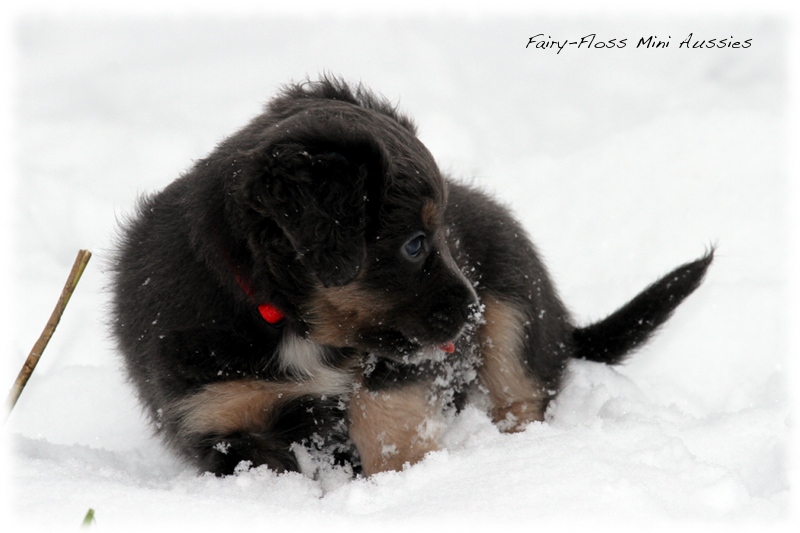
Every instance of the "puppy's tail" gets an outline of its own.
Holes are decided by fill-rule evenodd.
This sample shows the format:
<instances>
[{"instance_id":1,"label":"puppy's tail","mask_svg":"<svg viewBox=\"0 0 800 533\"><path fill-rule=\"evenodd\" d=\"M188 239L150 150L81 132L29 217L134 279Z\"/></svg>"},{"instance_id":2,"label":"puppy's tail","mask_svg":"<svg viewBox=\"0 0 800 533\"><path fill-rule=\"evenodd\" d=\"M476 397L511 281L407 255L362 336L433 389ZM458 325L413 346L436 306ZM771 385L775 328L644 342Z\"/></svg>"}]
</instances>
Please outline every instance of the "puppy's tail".
<instances>
[{"instance_id":1,"label":"puppy's tail","mask_svg":"<svg viewBox=\"0 0 800 533\"><path fill-rule=\"evenodd\" d=\"M622 307L604 319L588 326L577 328L573 331L573 341L575 348L575 357L608 364L615 364L621 362L629 352L644 344L656 330L660 326L668 319L677 306L699 286L714 256L714 247L708 253L699 259L678 267L648 287Z\"/></svg>"}]
</instances>

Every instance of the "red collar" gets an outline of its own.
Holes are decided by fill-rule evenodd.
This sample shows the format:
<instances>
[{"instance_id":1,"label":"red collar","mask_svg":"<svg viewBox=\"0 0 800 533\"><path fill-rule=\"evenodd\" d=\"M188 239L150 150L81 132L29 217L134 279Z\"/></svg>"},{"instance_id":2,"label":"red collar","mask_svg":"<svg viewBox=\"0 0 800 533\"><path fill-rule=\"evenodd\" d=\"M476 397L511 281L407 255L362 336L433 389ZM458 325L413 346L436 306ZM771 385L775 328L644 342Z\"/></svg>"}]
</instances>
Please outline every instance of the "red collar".
<instances>
[{"instance_id":1,"label":"red collar","mask_svg":"<svg viewBox=\"0 0 800 533\"><path fill-rule=\"evenodd\" d=\"M276 325L282 322L285 318L284 313L274 306L267 303L263 303L258 306L258 310L262 317L265 321L272 325Z\"/></svg>"},{"instance_id":2,"label":"red collar","mask_svg":"<svg viewBox=\"0 0 800 533\"><path fill-rule=\"evenodd\" d=\"M268 323L272 325L277 325L285 319L285 314L276 307L268 303L262 303L257 306L257 308L262 318ZM238 272L234 272L234 275L240 287L248 296L252 298L254 293L253 289L249 281Z\"/></svg>"}]
</instances>

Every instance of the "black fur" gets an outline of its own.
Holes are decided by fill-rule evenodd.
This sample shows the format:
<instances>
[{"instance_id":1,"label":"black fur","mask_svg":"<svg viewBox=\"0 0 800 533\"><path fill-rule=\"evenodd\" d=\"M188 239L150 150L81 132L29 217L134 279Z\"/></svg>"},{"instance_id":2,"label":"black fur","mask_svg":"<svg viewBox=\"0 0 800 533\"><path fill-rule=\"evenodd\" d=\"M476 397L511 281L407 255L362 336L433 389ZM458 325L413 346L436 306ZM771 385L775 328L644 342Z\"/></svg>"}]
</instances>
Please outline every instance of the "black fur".
<instances>
[{"instance_id":1,"label":"black fur","mask_svg":"<svg viewBox=\"0 0 800 533\"><path fill-rule=\"evenodd\" d=\"M229 475L242 460L281 471L299 469L291 444L303 443L332 451L358 465L358 452L348 438L347 398L360 382L370 390L387 390L447 375L453 393L460 399L480 365L480 303L490 296L523 314L521 358L525 373L548 390L547 400L558 391L566 362L574 356L613 364L641 344L701 282L713 253L670 273L600 323L576 328L528 237L507 210L485 194L441 176L431 155L417 139L414 124L380 97L330 78L288 86L261 114L161 192L142 199L134 217L124 226L115 262L113 330L132 382L158 431L179 455L202 470ZM264 408L232 430L215 388L239 383L249 383L265 398L272 389L258 389L263 383L286 388L267 416ZM286 315L279 324L269 324L260 317L257 306L266 301ZM426 238L419 258L403 255L407 241L422 230ZM454 341L458 350L443 361L437 348Z\"/></svg>"},{"instance_id":2,"label":"black fur","mask_svg":"<svg viewBox=\"0 0 800 533\"><path fill-rule=\"evenodd\" d=\"M610 364L616 364L622 361L624 357L648 340L658 327L664 323L680 303L700 285L707 269L713 260L714 249L698 260L680 266L648 287L624 306L604 319L588 326L575 329L572 335L575 346L574 357Z\"/></svg>"}]
</instances>

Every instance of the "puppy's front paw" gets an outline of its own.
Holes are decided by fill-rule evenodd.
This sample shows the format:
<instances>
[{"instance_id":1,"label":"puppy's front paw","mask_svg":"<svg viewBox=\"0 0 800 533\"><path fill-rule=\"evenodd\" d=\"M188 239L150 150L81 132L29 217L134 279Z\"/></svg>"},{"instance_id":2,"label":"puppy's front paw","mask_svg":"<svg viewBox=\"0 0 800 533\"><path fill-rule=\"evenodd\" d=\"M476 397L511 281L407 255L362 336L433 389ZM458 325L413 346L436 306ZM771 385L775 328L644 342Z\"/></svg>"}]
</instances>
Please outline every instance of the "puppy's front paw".
<instances>
[{"instance_id":1,"label":"puppy's front paw","mask_svg":"<svg viewBox=\"0 0 800 533\"><path fill-rule=\"evenodd\" d=\"M518 401L501 407L495 407L492 411L493 421L501 431L508 433L514 433L523 431L527 425L533 422L544 421L544 412L541 406L541 402L531 401Z\"/></svg>"}]
</instances>

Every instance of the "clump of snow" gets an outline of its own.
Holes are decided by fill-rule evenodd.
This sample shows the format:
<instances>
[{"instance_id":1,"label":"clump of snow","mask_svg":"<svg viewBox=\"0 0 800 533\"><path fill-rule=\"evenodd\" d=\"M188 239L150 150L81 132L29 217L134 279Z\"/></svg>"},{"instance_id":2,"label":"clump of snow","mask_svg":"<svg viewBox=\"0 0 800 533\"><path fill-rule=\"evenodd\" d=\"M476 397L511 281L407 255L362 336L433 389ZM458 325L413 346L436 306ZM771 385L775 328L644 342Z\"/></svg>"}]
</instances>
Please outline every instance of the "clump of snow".
<instances>
[{"instance_id":1,"label":"clump of snow","mask_svg":"<svg viewBox=\"0 0 800 533\"><path fill-rule=\"evenodd\" d=\"M15 169L11 279L13 305L4 379L10 384L50 313L78 248L90 248L95 254L51 344L7 424L3 437L9 449L9 520L21 529L75 529L91 507L99 529L143 529L175 526L280 528L291 523L333 529L442 524L525 524L530 527L590 519L592 526L717 527L781 525L789 513L786 283L785 179L782 147L786 91L782 25L773 19L566 19L533 15L487 19L205 18L29 18L16 20ZM581 323L603 317L673 266L699 256L710 242L720 245L706 282L679 310L654 341L618 368L575 360L563 390L545 420L515 434L502 434L479 406L471 406L450 422L442 438L446 447L405 470L352 481L350 471L302 447L295 447L304 474L278 474L259 467L225 478L197 474L178 462L151 436L107 333L107 264L118 219L130 212L138 194L161 188L255 114L281 83L327 70L370 85L398 103L419 123L421 136L444 169L496 194L516 212L543 254L564 299ZM566 50L559 55L524 49L528 36L542 31L562 40L592 33L632 39L644 34L753 38L749 50Z\"/></svg>"}]
</instances>

